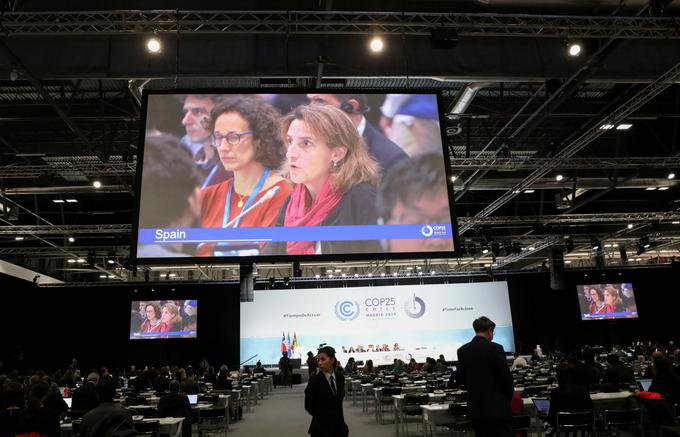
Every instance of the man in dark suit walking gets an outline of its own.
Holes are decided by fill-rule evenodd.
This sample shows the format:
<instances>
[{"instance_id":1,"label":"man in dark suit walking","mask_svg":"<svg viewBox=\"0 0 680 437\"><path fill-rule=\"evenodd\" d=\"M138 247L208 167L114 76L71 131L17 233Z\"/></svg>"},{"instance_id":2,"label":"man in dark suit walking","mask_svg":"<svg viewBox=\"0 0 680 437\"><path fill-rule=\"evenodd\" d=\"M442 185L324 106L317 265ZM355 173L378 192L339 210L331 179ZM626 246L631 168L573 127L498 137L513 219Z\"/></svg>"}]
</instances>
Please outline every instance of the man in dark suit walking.
<instances>
[{"instance_id":1,"label":"man in dark suit walking","mask_svg":"<svg viewBox=\"0 0 680 437\"><path fill-rule=\"evenodd\" d=\"M496 324L487 317L482 316L473 322L473 328L476 335L470 342L459 348L457 352L459 363L458 368L460 375L460 380L468 390L468 413L472 421L476 437L512 437L512 421L511 402L513 391L512 377L508 368L503 347L499 344L492 342Z\"/></svg>"},{"instance_id":2,"label":"man in dark suit walking","mask_svg":"<svg viewBox=\"0 0 680 437\"><path fill-rule=\"evenodd\" d=\"M334 437L347 437L349 433L348 427L344 420L343 406L344 390L344 375L338 367L334 349L328 345L319 349L317 357L319 372L310 378L305 391L305 410L313 417L308 432L313 437L321 436Z\"/></svg>"}]
</instances>

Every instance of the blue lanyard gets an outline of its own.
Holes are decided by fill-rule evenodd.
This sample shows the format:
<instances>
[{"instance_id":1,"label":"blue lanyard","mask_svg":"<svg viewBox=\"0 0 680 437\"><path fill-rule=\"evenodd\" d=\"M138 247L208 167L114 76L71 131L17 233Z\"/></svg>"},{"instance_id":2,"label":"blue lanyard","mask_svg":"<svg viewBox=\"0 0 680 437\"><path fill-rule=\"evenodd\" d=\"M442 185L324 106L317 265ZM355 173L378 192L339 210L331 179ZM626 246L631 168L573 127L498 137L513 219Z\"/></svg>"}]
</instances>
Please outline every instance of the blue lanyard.
<instances>
[{"instance_id":1,"label":"blue lanyard","mask_svg":"<svg viewBox=\"0 0 680 437\"><path fill-rule=\"evenodd\" d=\"M264 183L268 176L270 171L267 167L263 173L257 184L253 190L247 201L241 210L244 211L248 209L258 195L264 184ZM232 194L234 187L234 183L233 181L227 194L224 213L223 222L223 229L229 221L230 213L230 206ZM242 217L237 219L233 226L235 228L239 226Z\"/></svg>"}]
</instances>

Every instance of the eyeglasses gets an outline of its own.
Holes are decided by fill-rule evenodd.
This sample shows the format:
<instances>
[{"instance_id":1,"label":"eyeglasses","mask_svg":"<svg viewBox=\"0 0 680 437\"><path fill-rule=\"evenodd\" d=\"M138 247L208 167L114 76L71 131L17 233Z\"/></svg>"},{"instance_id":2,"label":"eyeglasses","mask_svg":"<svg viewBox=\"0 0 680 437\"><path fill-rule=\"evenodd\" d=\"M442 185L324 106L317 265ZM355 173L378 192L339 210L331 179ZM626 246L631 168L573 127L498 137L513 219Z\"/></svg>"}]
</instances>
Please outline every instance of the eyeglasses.
<instances>
[{"instance_id":1,"label":"eyeglasses","mask_svg":"<svg viewBox=\"0 0 680 437\"><path fill-rule=\"evenodd\" d=\"M240 142L242 137L245 136L254 135L254 132L246 132L238 133L233 131L223 135L218 132L213 133L212 137L214 146L218 146L223 143L221 142L226 139L227 143L231 145L238 145Z\"/></svg>"}]
</instances>

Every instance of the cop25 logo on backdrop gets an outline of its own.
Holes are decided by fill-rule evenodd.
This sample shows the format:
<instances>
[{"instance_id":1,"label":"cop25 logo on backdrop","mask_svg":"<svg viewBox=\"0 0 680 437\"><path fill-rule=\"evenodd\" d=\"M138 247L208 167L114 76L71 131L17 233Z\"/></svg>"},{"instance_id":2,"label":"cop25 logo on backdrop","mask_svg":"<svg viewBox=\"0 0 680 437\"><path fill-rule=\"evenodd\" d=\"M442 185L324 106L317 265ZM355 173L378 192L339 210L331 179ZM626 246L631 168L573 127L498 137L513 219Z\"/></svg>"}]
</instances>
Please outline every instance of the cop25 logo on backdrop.
<instances>
[{"instance_id":1,"label":"cop25 logo on backdrop","mask_svg":"<svg viewBox=\"0 0 680 437\"><path fill-rule=\"evenodd\" d=\"M344 301L338 301L335 305L335 313L337 317L341 320L354 320L359 316L360 310L358 302L354 301L346 300Z\"/></svg>"}]
</instances>

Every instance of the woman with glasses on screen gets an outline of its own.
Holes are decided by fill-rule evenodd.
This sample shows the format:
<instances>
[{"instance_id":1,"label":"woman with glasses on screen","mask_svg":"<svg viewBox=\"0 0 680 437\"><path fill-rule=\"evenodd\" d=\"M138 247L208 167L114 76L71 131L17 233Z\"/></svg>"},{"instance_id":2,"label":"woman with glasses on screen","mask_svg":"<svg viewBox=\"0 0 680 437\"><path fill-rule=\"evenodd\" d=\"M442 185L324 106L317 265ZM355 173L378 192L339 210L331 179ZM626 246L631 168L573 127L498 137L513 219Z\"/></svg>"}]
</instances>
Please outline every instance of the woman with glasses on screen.
<instances>
[{"instance_id":1,"label":"woman with glasses on screen","mask_svg":"<svg viewBox=\"0 0 680 437\"><path fill-rule=\"evenodd\" d=\"M272 107L256 97L234 96L221 101L212 109L210 123L213 141L224 169L233 173L232 177L221 183L204 188L201 192L201 227L208 228L268 227L274 225L278 211L291 192L290 184L277 173L285 159L285 149L278 130L278 112ZM226 252L233 255L245 254L257 255L260 247L256 244L248 247L222 246L209 243L199 245L196 256L220 256Z\"/></svg>"},{"instance_id":2,"label":"woman with glasses on screen","mask_svg":"<svg viewBox=\"0 0 680 437\"><path fill-rule=\"evenodd\" d=\"M160 332L161 326L161 308L159 304L155 302L148 302L145 307L145 313L146 321L141 324L140 331L141 333L145 333Z\"/></svg>"},{"instance_id":3,"label":"woman with glasses on screen","mask_svg":"<svg viewBox=\"0 0 680 437\"><path fill-rule=\"evenodd\" d=\"M590 305L589 310L591 314L600 314L605 312L605 308L604 295L602 291L601 291L599 287L590 287L589 292L589 296L592 303Z\"/></svg>"},{"instance_id":4,"label":"woman with glasses on screen","mask_svg":"<svg viewBox=\"0 0 680 437\"><path fill-rule=\"evenodd\" d=\"M350 118L341 110L330 105L312 104L298 107L282 120L282 133L286 139L289 176L294 185L290 200L283 205L275 225L284 227L305 226L376 225L377 221L376 202L376 187L378 180L378 166L368 153L362 139ZM284 243L270 243L265 249L265 254L280 254L299 255L345 253L376 253L382 251L376 240L357 240L331 241L331 236L323 241L295 241Z\"/></svg>"},{"instance_id":5,"label":"woman with glasses on screen","mask_svg":"<svg viewBox=\"0 0 680 437\"><path fill-rule=\"evenodd\" d=\"M179 313L179 308L175 303L167 302L162 306L161 311L161 317L160 332L167 332L180 331L182 327L182 319Z\"/></svg>"}]
</instances>

